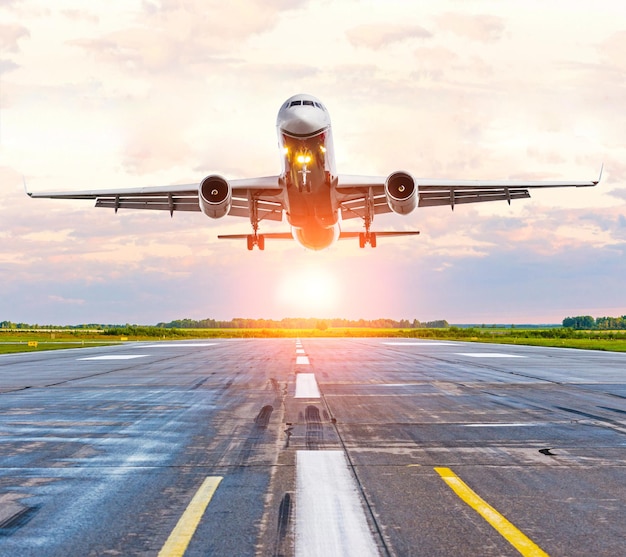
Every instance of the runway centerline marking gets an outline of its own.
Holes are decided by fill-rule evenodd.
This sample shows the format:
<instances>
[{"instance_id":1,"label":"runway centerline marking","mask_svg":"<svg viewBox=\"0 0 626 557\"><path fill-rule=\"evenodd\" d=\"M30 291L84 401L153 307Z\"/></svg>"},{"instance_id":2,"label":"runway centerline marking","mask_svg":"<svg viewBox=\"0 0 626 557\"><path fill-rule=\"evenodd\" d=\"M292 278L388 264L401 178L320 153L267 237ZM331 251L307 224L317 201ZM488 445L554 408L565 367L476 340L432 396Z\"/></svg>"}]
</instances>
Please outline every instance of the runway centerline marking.
<instances>
[{"instance_id":1,"label":"runway centerline marking","mask_svg":"<svg viewBox=\"0 0 626 557\"><path fill-rule=\"evenodd\" d=\"M320 398L320 391L313 373L298 373L296 377L296 389L294 398Z\"/></svg>"},{"instance_id":2,"label":"runway centerline marking","mask_svg":"<svg viewBox=\"0 0 626 557\"><path fill-rule=\"evenodd\" d=\"M308 356L304 355L299 355L297 356L296 357L296 365L308 365L310 364Z\"/></svg>"},{"instance_id":3,"label":"runway centerline marking","mask_svg":"<svg viewBox=\"0 0 626 557\"><path fill-rule=\"evenodd\" d=\"M78 358L77 361L100 360L123 360L140 358L149 356L146 354L135 354L131 355L107 355L88 357Z\"/></svg>"},{"instance_id":4,"label":"runway centerline marking","mask_svg":"<svg viewBox=\"0 0 626 557\"><path fill-rule=\"evenodd\" d=\"M304 349L300 348L296 348L296 354L305 354L305 353Z\"/></svg>"},{"instance_id":5,"label":"runway centerline marking","mask_svg":"<svg viewBox=\"0 0 626 557\"><path fill-rule=\"evenodd\" d=\"M502 536L518 551L525 557L549 557L546 553L494 508L482 499L449 468L437 467L434 469L462 501L472 508L483 518Z\"/></svg>"},{"instance_id":6,"label":"runway centerline marking","mask_svg":"<svg viewBox=\"0 0 626 557\"><path fill-rule=\"evenodd\" d=\"M218 476L206 478L192 499L159 553L157 557L182 557L186 550L196 529L222 478Z\"/></svg>"},{"instance_id":7,"label":"runway centerline marking","mask_svg":"<svg viewBox=\"0 0 626 557\"><path fill-rule=\"evenodd\" d=\"M457 353L457 355L475 358L526 358L526 356L504 353L489 353L487 352L483 353L478 352L474 353Z\"/></svg>"},{"instance_id":8,"label":"runway centerline marking","mask_svg":"<svg viewBox=\"0 0 626 557\"><path fill-rule=\"evenodd\" d=\"M350 471L343 451L306 451L298 450L297 454L296 469L296 494L295 553L296 557L309 557L341 555L348 557L373 557L379 555L375 541L368 525L355 480Z\"/></svg>"}]
</instances>

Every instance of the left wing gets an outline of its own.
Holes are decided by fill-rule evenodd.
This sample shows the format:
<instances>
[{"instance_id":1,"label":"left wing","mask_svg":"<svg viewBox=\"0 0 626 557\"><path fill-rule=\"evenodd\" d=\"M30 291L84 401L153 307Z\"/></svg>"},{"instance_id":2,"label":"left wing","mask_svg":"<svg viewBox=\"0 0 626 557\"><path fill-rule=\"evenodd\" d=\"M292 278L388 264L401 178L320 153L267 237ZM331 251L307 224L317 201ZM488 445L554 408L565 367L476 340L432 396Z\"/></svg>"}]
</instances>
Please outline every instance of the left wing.
<instances>
[{"instance_id":1,"label":"left wing","mask_svg":"<svg viewBox=\"0 0 626 557\"><path fill-rule=\"evenodd\" d=\"M504 200L510 202L515 199L530 198L530 189L570 187L593 187L599 183L602 171L598 180L590 181L537 181L505 180L499 181L432 179L415 179L418 197L417 207L426 207L448 205L453 209L458 204ZM386 177L372 176L339 175L337 186L337 192L342 212L343 219L360 217L364 218L369 208L370 214L391 213L385 190Z\"/></svg>"},{"instance_id":2,"label":"left wing","mask_svg":"<svg viewBox=\"0 0 626 557\"><path fill-rule=\"evenodd\" d=\"M201 211L198 196L199 184L185 184L181 185L155 186L132 188L53 192L26 192L31 198L72 199L96 199L95 207L113 208L116 212L119 208L128 209L165 210L171 214L175 211ZM228 181L232 194L232 203L229 215L249 217L253 211L257 211L259 219L282 220L283 203L282 196L283 189L279 181L279 175L255 178Z\"/></svg>"}]
</instances>

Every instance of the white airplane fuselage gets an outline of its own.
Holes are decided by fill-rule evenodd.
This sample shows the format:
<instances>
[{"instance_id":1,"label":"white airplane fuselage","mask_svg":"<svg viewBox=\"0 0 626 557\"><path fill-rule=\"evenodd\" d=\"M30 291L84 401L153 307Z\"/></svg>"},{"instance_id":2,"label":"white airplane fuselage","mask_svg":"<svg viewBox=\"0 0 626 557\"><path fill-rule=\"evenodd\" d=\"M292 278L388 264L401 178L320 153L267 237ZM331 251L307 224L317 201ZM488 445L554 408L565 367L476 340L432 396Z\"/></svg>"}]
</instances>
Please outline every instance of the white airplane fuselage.
<instances>
[{"instance_id":1,"label":"white airplane fuselage","mask_svg":"<svg viewBox=\"0 0 626 557\"><path fill-rule=\"evenodd\" d=\"M277 132L282 161L282 178L285 184L285 192L286 218L290 225L294 239L305 248L319 250L330 247L340 236L339 207L334 197L333 193L337 178L335 163L330 117L323 104L316 98L310 95L300 94L290 98L282 105L277 117Z\"/></svg>"}]
</instances>

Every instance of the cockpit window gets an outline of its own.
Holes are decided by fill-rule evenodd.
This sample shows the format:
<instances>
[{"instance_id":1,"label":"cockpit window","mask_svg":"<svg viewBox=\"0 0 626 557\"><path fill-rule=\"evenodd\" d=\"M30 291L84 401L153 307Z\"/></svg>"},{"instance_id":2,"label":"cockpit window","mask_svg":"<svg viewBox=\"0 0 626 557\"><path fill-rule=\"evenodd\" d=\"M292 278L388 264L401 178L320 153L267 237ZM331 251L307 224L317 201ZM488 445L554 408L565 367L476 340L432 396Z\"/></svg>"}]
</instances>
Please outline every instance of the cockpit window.
<instances>
[{"instance_id":1,"label":"cockpit window","mask_svg":"<svg viewBox=\"0 0 626 557\"><path fill-rule=\"evenodd\" d=\"M293 100L295 101L288 102L285 104L285 108L304 105L305 106L314 106L324 111L326 110L324 106L320 103L316 101L308 100Z\"/></svg>"}]
</instances>

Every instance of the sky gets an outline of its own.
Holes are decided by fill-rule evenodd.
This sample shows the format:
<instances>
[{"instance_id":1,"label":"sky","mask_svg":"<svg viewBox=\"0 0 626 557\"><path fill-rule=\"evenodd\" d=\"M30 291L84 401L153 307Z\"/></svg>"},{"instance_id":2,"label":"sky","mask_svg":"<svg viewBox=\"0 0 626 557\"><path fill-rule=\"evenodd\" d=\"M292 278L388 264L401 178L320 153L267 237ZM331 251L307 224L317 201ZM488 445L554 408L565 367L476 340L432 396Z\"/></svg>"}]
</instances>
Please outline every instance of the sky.
<instances>
[{"instance_id":1,"label":"sky","mask_svg":"<svg viewBox=\"0 0 626 557\"><path fill-rule=\"evenodd\" d=\"M413 1L383 0L112 0L108 2L0 0L0 320L44 324L115 323L151 324L180 318L203 319L310 317L444 319L452 323L558 323L569 315L618 316L626 313L626 4L609 0L526 1L472 0ZM604 165L601 184L595 188L548 190L521 201L417 209L408 216L377 215L374 230L420 229L421 236L379 240L377 249L359 249L357 241L343 241L322 252L307 251L292 242L268 241L264 252L248 252L244 242L217 240L219 233L249 233L249 220L232 217L214 221L201 214L95 209L91 201L29 199L23 185L34 191L129 187L198 182L213 172L232 179L277 174L280 168L275 126L277 111L286 98L303 91L318 96L330 111L339 173L385 176L402 168L418 178L594 180ZM287 222L263 226L264 231L288 231ZM358 229L359 222L348 221L344 229Z\"/></svg>"}]
</instances>

